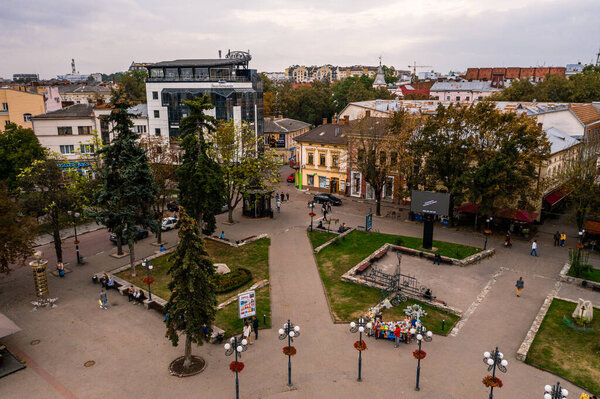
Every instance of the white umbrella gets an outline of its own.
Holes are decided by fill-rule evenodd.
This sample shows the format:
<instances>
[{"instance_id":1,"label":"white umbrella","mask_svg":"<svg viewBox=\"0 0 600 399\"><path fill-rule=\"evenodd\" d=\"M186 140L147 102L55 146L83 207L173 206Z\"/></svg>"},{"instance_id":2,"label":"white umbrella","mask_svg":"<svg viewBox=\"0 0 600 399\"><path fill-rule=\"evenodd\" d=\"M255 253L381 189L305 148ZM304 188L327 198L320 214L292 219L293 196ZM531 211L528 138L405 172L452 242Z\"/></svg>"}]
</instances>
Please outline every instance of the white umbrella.
<instances>
[{"instance_id":1,"label":"white umbrella","mask_svg":"<svg viewBox=\"0 0 600 399\"><path fill-rule=\"evenodd\" d=\"M21 330L14 322L4 315L5 314L0 313L0 338L13 334Z\"/></svg>"}]
</instances>

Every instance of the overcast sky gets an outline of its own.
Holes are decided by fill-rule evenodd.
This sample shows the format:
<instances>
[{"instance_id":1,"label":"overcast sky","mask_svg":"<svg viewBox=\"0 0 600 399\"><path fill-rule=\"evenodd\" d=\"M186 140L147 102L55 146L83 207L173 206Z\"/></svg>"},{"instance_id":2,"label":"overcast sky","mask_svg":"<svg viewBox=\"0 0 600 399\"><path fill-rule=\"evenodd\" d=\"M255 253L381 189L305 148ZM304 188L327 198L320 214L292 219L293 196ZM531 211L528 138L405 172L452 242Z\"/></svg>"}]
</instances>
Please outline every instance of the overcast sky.
<instances>
[{"instance_id":1,"label":"overcast sky","mask_svg":"<svg viewBox=\"0 0 600 399\"><path fill-rule=\"evenodd\" d=\"M375 65L380 54L385 64L404 69L414 61L441 72L452 70L464 71L468 66L563 66L568 63L593 62L600 46L600 0L338 0L194 1L136 0L0 0L0 77L9 78L14 73L39 73L43 79L70 72L70 59L75 58L79 73L110 72L126 70L132 61L151 62L184 58L217 58L219 49L251 50L251 67L263 71L281 71L293 64Z\"/></svg>"}]
</instances>

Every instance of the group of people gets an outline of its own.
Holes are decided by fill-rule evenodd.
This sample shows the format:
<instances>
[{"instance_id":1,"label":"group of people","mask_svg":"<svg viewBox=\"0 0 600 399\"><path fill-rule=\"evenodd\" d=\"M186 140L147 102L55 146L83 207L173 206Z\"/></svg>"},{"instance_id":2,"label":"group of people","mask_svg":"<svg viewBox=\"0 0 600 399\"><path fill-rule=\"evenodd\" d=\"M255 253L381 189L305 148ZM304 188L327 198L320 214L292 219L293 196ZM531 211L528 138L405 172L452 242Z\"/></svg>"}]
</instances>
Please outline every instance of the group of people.
<instances>
[{"instance_id":1,"label":"group of people","mask_svg":"<svg viewBox=\"0 0 600 399\"><path fill-rule=\"evenodd\" d=\"M290 197L289 193L285 194L282 192L281 194L277 193L275 195L275 202L277 210L277 212L280 212L281 208L281 203L286 200L289 201Z\"/></svg>"},{"instance_id":2,"label":"group of people","mask_svg":"<svg viewBox=\"0 0 600 399\"><path fill-rule=\"evenodd\" d=\"M244 339L248 340L248 344L252 345L253 344L251 335L253 330L254 332L256 341L258 338L258 332L259 322L258 318L255 316L250 319L245 321L242 334Z\"/></svg>"},{"instance_id":3,"label":"group of people","mask_svg":"<svg viewBox=\"0 0 600 399\"><path fill-rule=\"evenodd\" d=\"M327 201L322 203L322 206L323 220L327 221L327 214L332 212L332 205L330 201Z\"/></svg>"},{"instance_id":4,"label":"group of people","mask_svg":"<svg viewBox=\"0 0 600 399\"><path fill-rule=\"evenodd\" d=\"M563 231L563 233L559 233L557 230L553 237L554 239L554 244L555 248L557 246L564 247L564 246L566 242L566 235Z\"/></svg>"},{"instance_id":5,"label":"group of people","mask_svg":"<svg viewBox=\"0 0 600 399\"><path fill-rule=\"evenodd\" d=\"M109 290L107 289L116 288L115 283L113 277L104 273L100 280L99 280L103 288Z\"/></svg>"},{"instance_id":6,"label":"group of people","mask_svg":"<svg viewBox=\"0 0 600 399\"><path fill-rule=\"evenodd\" d=\"M405 317L404 320L384 323L381 317L375 317L373 327L376 340L377 339L389 339L394 341L396 347L398 347L400 342L409 343L412 337L411 330L413 328L417 331L421 332L424 328L421 321L417 318L413 318Z\"/></svg>"},{"instance_id":7,"label":"group of people","mask_svg":"<svg viewBox=\"0 0 600 399\"><path fill-rule=\"evenodd\" d=\"M145 298L145 294L142 290L138 288L134 288L134 287L135 286L131 285L128 289L128 301L130 302L134 301L134 304L142 303Z\"/></svg>"}]
</instances>

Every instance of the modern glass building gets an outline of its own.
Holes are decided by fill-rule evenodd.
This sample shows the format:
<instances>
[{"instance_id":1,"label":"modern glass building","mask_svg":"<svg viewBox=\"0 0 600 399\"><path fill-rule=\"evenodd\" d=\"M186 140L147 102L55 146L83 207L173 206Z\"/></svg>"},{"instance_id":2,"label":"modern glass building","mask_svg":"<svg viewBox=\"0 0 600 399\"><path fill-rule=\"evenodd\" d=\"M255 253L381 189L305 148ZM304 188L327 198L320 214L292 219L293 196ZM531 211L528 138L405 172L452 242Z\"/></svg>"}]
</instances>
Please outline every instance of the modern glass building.
<instances>
[{"instance_id":1,"label":"modern glass building","mask_svg":"<svg viewBox=\"0 0 600 399\"><path fill-rule=\"evenodd\" d=\"M189 111L184 102L203 95L209 95L215 108L206 113L222 120L244 121L253 126L258 138L263 136L263 93L262 82L256 71L247 67L251 58L249 52L231 51L224 58L212 59L191 59L160 62L147 66L149 76L146 85L150 134L173 138L179 136L179 124L182 118L188 115Z\"/></svg>"}]
</instances>

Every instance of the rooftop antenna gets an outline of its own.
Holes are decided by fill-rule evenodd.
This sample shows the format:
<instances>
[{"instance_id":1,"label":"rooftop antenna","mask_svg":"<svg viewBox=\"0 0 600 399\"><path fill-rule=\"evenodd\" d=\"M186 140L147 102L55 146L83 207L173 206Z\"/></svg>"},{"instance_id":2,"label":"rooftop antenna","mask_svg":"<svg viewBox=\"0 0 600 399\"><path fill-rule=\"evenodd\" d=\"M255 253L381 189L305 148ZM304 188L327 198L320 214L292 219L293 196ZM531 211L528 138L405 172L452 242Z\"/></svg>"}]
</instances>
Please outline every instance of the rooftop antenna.
<instances>
[{"instance_id":1,"label":"rooftop antenna","mask_svg":"<svg viewBox=\"0 0 600 399\"><path fill-rule=\"evenodd\" d=\"M76 71L75 62L73 58L71 64L72 70L72 74L76 74Z\"/></svg>"},{"instance_id":2,"label":"rooftop antenna","mask_svg":"<svg viewBox=\"0 0 600 399\"><path fill-rule=\"evenodd\" d=\"M219 59L223 58L222 57L222 53L221 50L218 50Z\"/></svg>"},{"instance_id":3,"label":"rooftop antenna","mask_svg":"<svg viewBox=\"0 0 600 399\"><path fill-rule=\"evenodd\" d=\"M381 55L377 58L379 58L379 66L382 66L382 56Z\"/></svg>"}]
</instances>

